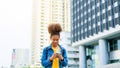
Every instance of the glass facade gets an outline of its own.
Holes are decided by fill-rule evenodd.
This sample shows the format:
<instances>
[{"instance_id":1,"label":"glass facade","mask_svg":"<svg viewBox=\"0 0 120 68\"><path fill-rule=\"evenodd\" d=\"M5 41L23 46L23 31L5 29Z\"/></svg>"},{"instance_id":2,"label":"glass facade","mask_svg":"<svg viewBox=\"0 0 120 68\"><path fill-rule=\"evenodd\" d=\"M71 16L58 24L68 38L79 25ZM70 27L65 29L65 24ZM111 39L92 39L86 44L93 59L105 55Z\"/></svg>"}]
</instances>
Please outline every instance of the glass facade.
<instances>
[{"instance_id":1,"label":"glass facade","mask_svg":"<svg viewBox=\"0 0 120 68\"><path fill-rule=\"evenodd\" d=\"M91 36L94 36L94 34L99 34L99 32L103 32L105 30L109 30L110 28L114 28L117 26L115 25L120 25L120 0L71 0L71 25L72 23L71 28L72 38L72 42L74 42L88 38Z\"/></svg>"},{"instance_id":2,"label":"glass facade","mask_svg":"<svg viewBox=\"0 0 120 68\"><path fill-rule=\"evenodd\" d=\"M91 67L92 68L97 68L98 67L100 63L99 56L99 46L97 45L93 46L90 46L86 47L86 57L88 62L89 57L90 58L92 62ZM89 63L87 63L87 64L88 64Z\"/></svg>"}]
</instances>

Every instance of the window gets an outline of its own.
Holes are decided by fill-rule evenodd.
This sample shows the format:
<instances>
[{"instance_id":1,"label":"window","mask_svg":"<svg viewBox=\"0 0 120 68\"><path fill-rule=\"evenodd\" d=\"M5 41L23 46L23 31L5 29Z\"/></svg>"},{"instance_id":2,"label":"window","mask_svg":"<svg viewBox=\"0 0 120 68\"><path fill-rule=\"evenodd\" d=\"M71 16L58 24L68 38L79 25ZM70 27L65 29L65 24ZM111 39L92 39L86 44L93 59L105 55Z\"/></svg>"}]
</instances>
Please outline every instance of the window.
<instances>
[{"instance_id":1,"label":"window","mask_svg":"<svg viewBox=\"0 0 120 68\"><path fill-rule=\"evenodd\" d=\"M81 41L83 38L83 33L81 33Z\"/></svg>"},{"instance_id":2,"label":"window","mask_svg":"<svg viewBox=\"0 0 120 68\"><path fill-rule=\"evenodd\" d=\"M95 28L95 33L97 34L98 33L97 28L96 26Z\"/></svg>"},{"instance_id":3,"label":"window","mask_svg":"<svg viewBox=\"0 0 120 68\"><path fill-rule=\"evenodd\" d=\"M96 3L100 2L98 1L100 0L96 0Z\"/></svg>"},{"instance_id":4,"label":"window","mask_svg":"<svg viewBox=\"0 0 120 68\"><path fill-rule=\"evenodd\" d=\"M102 24L103 26L103 30L106 29L106 23Z\"/></svg>"},{"instance_id":5,"label":"window","mask_svg":"<svg viewBox=\"0 0 120 68\"><path fill-rule=\"evenodd\" d=\"M109 28L110 27L112 27L112 21L108 21Z\"/></svg>"},{"instance_id":6,"label":"window","mask_svg":"<svg viewBox=\"0 0 120 68\"><path fill-rule=\"evenodd\" d=\"M91 35L91 30L88 30L89 36Z\"/></svg>"},{"instance_id":7,"label":"window","mask_svg":"<svg viewBox=\"0 0 120 68\"><path fill-rule=\"evenodd\" d=\"M110 60L110 63L115 63L120 62L120 60L114 59L116 60Z\"/></svg>"},{"instance_id":8,"label":"window","mask_svg":"<svg viewBox=\"0 0 120 68\"><path fill-rule=\"evenodd\" d=\"M79 34L79 40L81 40L81 34Z\"/></svg>"},{"instance_id":9,"label":"window","mask_svg":"<svg viewBox=\"0 0 120 68\"><path fill-rule=\"evenodd\" d=\"M88 18L91 16L89 12L88 14Z\"/></svg>"},{"instance_id":10,"label":"window","mask_svg":"<svg viewBox=\"0 0 120 68\"><path fill-rule=\"evenodd\" d=\"M115 25L119 24L119 20L120 19L116 18L114 20Z\"/></svg>"},{"instance_id":11,"label":"window","mask_svg":"<svg viewBox=\"0 0 120 68\"><path fill-rule=\"evenodd\" d=\"M100 26L98 26L98 32L100 32Z\"/></svg>"},{"instance_id":12,"label":"window","mask_svg":"<svg viewBox=\"0 0 120 68\"><path fill-rule=\"evenodd\" d=\"M95 10L93 10L93 14L95 15Z\"/></svg>"},{"instance_id":13,"label":"window","mask_svg":"<svg viewBox=\"0 0 120 68\"><path fill-rule=\"evenodd\" d=\"M105 13L102 15L102 20L105 19L106 16Z\"/></svg>"},{"instance_id":14,"label":"window","mask_svg":"<svg viewBox=\"0 0 120 68\"><path fill-rule=\"evenodd\" d=\"M108 0L108 6L111 5L111 1L113 0Z\"/></svg>"},{"instance_id":15,"label":"window","mask_svg":"<svg viewBox=\"0 0 120 68\"><path fill-rule=\"evenodd\" d=\"M113 15L112 14L111 10L109 10L108 13L109 16Z\"/></svg>"},{"instance_id":16,"label":"window","mask_svg":"<svg viewBox=\"0 0 120 68\"><path fill-rule=\"evenodd\" d=\"M119 0L113 0L114 3L118 1Z\"/></svg>"},{"instance_id":17,"label":"window","mask_svg":"<svg viewBox=\"0 0 120 68\"><path fill-rule=\"evenodd\" d=\"M100 8L101 7L97 7L96 12L99 12Z\"/></svg>"},{"instance_id":18,"label":"window","mask_svg":"<svg viewBox=\"0 0 120 68\"><path fill-rule=\"evenodd\" d=\"M95 23L95 19L92 19L92 23L94 26Z\"/></svg>"},{"instance_id":19,"label":"window","mask_svg":"<svg viewBox=\"0 0 120 68\"><path fill-rule=\"evenodd\" d=\"M93 29L93 33L94 35L96 31L94 27Z\"/></svg>"},{"instance_id":20,"label":"window","mask_svg":"<svg viewBox=\"0 0 120 68\"><path fill-rule=\"evenodd\" d=\"M88 8L90 9L91 8L91 4L88 4Z\"/></svg>"},{"instance_id":21,"label":"window","mask_svg":"<svg viewBox=\"0 0 120 68\"><path fill-rule=\"evenodd\" d=\"M114 13L118 13L119 8L118 7L117 5L114 9Z\"/></svg>"},{"instance_id":22,"label":"window","mask_svg":"<svg viewBox=\"0 0 120 68\"><path fill-rule=\"evenodd\" d=\"M100 20L100 16L98 16L97 19L98 23Z\"/></svg>"},{"instance_id":23,"label":"window","mask_svg":"<svg viewBox=\"0 0 120 68\"><path fill-rule=\"evenodd\" d=\"M89 30L87 30L87 37L89 37Z\"/></svg>"},{"instance_id":24,"label":"window","mask_svg":"<svg viewBox=\"0 0 120 68\"><path fill-rule=\"evenodd\" d=\"M93 29L91 29L91 34L93 37Z\"/></svg>"},{"instance_id":25,"label":"window","mask_svg":"<svg viewBox=\"0 0 120 68\"><path fill-rule=\"evenodd\" d=\"M103 11L104 8L105 10L105 4L104 2L101 6L103 7L101 7Z\"/></svg>"},{"instance_id":26,"label":"window","mask_svg":"<svg viewBox=\"0 0 120 68\"><path fill-rule=\"evenodd\" d=\"M110 40L109 43L110 51L113 51L118 50L117 41L118 40Z\"/></svg>"}]
</instances>

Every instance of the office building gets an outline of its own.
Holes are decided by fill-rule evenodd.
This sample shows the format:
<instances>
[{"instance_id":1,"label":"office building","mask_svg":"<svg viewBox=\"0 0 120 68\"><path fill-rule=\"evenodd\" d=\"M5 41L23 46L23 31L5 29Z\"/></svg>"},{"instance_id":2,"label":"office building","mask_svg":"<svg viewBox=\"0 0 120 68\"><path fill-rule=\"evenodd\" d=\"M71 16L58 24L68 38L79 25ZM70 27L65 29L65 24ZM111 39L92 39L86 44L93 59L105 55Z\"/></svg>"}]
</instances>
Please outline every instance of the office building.
<instances>
[{"instance_id":1,"label":"office building","mask_svg":"<svg viewBox=\"0 0 120 68\"><path fill-rule=\"evenodd\" d=\"M119 61L120 63L120 55L119 57L120 51L120 0L70 0L71 2L71 30L72 42L72 46L77 47L79 47L79 55L80 63L79 61L80 67L81 68L101 68L109 68L107 67L117 68L120 66Z\"/></svg>"}]
</instances>

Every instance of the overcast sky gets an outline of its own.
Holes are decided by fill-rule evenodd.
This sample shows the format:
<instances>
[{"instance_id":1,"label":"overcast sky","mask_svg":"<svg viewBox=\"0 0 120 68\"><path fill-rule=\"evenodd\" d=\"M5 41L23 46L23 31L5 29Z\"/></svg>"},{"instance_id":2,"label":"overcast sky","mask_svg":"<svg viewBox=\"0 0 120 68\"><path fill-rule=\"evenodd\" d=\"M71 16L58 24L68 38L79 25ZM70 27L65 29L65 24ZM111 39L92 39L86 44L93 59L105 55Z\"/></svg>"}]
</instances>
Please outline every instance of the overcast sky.
<instances>
[{"instance_id":1,"label":"overcast sky","mask_svg":"<svg viewBox=\"0 0 120 68\"><path fill-rule=\"evenodd\" d=\"M31 42L31 23L32 19L31 21L32 17L31 19L32 13L32 0L0 0L0 68L1 68L2 65L7 66L10 64L11 64L11 59L12 49L15 48L30 48Z\"/></svg>"}]
</instances>

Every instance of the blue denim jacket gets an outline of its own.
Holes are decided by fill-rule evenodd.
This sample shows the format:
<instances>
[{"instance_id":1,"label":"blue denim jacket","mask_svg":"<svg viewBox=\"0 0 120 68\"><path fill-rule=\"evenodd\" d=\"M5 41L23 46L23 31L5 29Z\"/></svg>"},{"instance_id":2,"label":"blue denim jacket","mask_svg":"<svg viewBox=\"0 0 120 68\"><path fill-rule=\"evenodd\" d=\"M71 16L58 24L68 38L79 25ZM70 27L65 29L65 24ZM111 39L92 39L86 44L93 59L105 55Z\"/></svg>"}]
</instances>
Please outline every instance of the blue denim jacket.
<instances>
[{"instance_id":1,"label":"blue denim jacket","mask_svg":"<svg viewBox=\"0 0 120 68\"><path fill-rule=\"evenodd\" d=\"M49 59L52 55L54 52L52 48L52 45L49 46L44 48L43 51L41 61L42 65L46 68L52 68L52 63ZM63 67L67 66L68 62L67 54L65 49L61 46L59 44L60 49L60 53L61 52L64 59L63 61L59 60L59 68L63 68Z\"/></svg>"}]
</instances>

